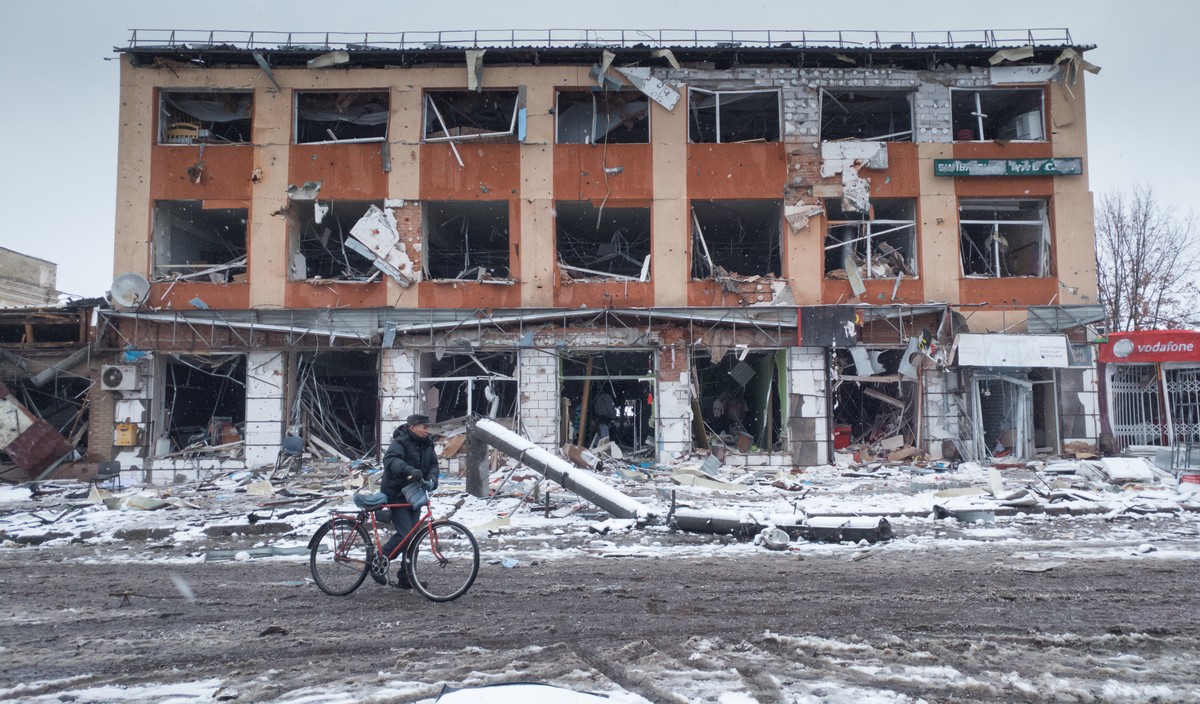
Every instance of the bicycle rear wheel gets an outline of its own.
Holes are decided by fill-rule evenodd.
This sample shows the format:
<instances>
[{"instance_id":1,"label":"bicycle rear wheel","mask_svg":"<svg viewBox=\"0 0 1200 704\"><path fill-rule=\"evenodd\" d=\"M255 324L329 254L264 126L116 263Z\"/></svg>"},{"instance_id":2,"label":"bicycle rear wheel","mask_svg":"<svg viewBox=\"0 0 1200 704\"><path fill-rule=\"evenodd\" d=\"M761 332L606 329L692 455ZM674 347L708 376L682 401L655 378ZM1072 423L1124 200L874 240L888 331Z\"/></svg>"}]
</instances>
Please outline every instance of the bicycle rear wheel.
<instances>
[{"instance_id":1,"label":"bicycle rear wheel","mask_svg":"<svg viewBox=\"0 0 1200 704\"><path fill-rule=\"evenodd\" d=\"M465 594L473 583L478 573L480 561L479 549L475 538L465 526L453 521L441 520L425 526L413 537L408 549L407 562L408 575L413 588L430 600L438 602L451 601Z\"/></svg>"},{"instance_id":2,"label":"bicycle rear wheel","mask_svg":"<svg viewBox=\"0 0 1200 704\"><path fill-rule=\"evenodd\" d=\"M322 525L310 540L310 571L317 586L327 594L338 596L347 595L359 587L365 579L374 556L374 547L364 527L356 521L345 518L334 518Z\"/></svg>"}]
</instances>

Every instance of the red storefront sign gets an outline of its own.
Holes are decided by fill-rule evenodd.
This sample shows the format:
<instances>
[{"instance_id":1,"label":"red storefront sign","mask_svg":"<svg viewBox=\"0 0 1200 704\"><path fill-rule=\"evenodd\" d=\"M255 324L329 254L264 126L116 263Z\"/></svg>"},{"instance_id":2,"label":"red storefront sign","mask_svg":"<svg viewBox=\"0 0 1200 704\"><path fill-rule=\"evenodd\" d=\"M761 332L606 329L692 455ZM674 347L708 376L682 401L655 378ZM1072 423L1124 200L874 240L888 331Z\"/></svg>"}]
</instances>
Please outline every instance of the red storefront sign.
<instances>
[{"instance_id":1,"label":"red storefront sign","mask_svg":"<svg viewBox=\"0 0 1200 704\"><path fill-rule=\"evenodd\" d=\"M1099 361L1103 363L1127 364L1169 362L1200 362L1200 332L1173 330L1152 330L1108 334L1108 341L1099 346Z\"/></svg>"}]
</instances>

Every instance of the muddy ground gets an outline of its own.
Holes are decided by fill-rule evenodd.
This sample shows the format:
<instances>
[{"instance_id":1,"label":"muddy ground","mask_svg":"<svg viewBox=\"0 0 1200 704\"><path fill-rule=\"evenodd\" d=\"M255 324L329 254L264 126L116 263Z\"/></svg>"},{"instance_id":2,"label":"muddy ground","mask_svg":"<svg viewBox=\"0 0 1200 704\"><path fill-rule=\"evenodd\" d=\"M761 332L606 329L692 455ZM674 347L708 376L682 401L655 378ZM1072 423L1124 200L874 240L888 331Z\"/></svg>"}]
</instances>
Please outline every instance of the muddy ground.
<instances>
[{"instance_id":1,"label":"muddy ground","mask_svg":"<svg viewBox=\"0 0 1200 704\"><path fill-rule=\"evenodd\" d=\"M8 700L71 701L79 687L213 680L213 701L417 701L435 698L443 685L529 680L639 695L652 702L718 701L718 692L743 692L760 702L793 701L1033 702L1038 701L1200 701L1200 560L1075 557L1065 561L1039 558L1020 544L985 543L967 548L809 554L760 552L713 559L663 556L523 560L517 569L486 563L472 591L457 602L435 605L416 594L368 582L350 597L327 597L310 582L302 558L182 563L120 562L121 546L6 550L0 553L0 678ZM194 598L182 598L178 582L186 583ZM334 692L357 692L349 699L333 697Z\"/></svg>"}]
</instances>

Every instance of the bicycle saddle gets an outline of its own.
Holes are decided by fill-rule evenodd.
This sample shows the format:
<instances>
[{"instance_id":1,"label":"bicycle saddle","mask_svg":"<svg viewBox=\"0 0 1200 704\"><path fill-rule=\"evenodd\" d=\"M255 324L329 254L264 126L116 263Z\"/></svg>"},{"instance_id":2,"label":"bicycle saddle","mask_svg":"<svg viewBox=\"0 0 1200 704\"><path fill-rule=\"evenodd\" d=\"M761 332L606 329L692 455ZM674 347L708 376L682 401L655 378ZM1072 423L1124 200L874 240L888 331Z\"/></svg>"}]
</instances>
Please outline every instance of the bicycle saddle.
<instances>
[{"instance_id":1,"label":"bicycle saddle","mask_svg":"<svg viewBox=\"0 0 1200 704\"><path fill-rule=\"evenodd\" d=\"M358 508L369 511L374 510L387 503L387 498L385 494L381 492L368 494L356 493L353 496L354 503Z\"/></svg>"}]
</instances>

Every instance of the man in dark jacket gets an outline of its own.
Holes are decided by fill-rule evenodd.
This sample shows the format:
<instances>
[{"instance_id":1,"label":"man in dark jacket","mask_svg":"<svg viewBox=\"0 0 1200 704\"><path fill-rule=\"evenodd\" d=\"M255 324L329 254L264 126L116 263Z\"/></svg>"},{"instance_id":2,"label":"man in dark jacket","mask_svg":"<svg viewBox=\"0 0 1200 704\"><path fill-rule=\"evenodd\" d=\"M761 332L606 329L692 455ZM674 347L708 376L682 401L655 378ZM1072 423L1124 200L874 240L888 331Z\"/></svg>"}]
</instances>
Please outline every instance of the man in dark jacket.
<instances>
[{"instance_id":1,"label":"man in dark jacket","mask_svg":"<svg viewBox=\"0 0 1200 704\"><path fill-rule=\"evenodd\" d=\"M393 434L393 440L383 458L384 471L380 490L387 496L388 503L408 503L403 491L405 486L420 482L430 491L437 487L439 469L433 441L431 435L430 418L422 414L413 414L408 417L405 424L397 428ZM397 549L419 518L418 510L410 508L395 508L390 511L396 533L384 545L384 554L391 559L397 558ZM397 586L406 589L411 587L402 563L397 575Z\"/></svg>"}]
</instances>

